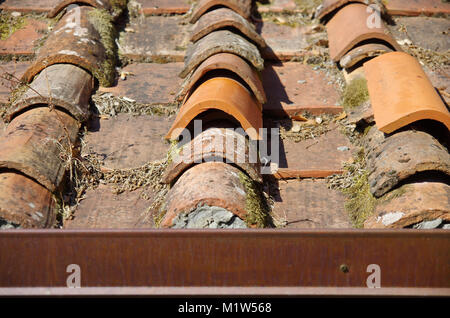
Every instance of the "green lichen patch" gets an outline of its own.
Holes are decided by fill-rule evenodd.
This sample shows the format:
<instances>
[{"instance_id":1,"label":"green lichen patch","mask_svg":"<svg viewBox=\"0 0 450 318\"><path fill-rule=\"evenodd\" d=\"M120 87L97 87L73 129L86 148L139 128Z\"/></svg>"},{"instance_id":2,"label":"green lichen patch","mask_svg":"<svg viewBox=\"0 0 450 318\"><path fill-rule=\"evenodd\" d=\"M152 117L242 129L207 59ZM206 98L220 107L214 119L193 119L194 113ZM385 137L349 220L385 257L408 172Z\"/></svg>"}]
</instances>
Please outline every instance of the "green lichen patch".
<instances>
[{"instance_id":1,"label":"green lichen patch","mask_svg":"<svg viewBox=\"0 0 450 318\"><path fill-rule=\"evenodd\" d=\"M373 213L377 202L376 198L371 194L368 179L368 172L366 169L365 164L364 149L360 148L351 161L344 164L344 173L341 175L334 175L327 178L328 188L335 189L342 191L346 196L345 208L351 220L354 227L358 228L362 228L365 220Z\"/></svg>"},{"instance_id":2,"label":"green lichen patch","mask_svg":"<svg viewBox=\"0 0 450 318\"><path fill-rule=\"evenodd\" d=\"M7 12L0 12L0 38L1 40L5 40L9 38L14 32L25 27L27 23L25 17L21 15L19 16L13 16L11 13Z\"/></svg>"},{"instance_id":3,"label":"green lichen patch","mask_svg":"<svg viewBox=\"0 0 450 318\"><path fill-rule=\"evenodd\" d=\"M127 8L128 0L109 0L110 6L111 4L112 11L111 13L113 17L117 17L121 15L123 11Z\"/></svg>"},{"instance_id":4,"label":"green lichen patch","mask_svg":"<svg viewBox=\"0 0 450 318\"><path fill-rule=\"evenodd\" d=\"M11 105L23 95L27 90L29 86L30 85L23 83L18 83L18 84L11 92L9 99L9 104Z\"/></svg>"},{"instance_id":5,"label":"green lichen patch","mask_svg":"<svg viewBox=\"0 0 450 318\"><path fill-rule=\"evenodd\" d=\"M246 194L246 209L247 213L245 221L248 227L252 227L263 228L271 225L272 223L270 215L270 209L266 201L262 191L261 186L252 180L249 176L242 172L240 172L239 177L241 182L244 186Z\"/></svg>"},{"instance_id":6,"label":"green lichen patch","mask_svg":"<svg viewBox=\"0 0 450 318\"><path fill-rule=\"evenodd\" d=\"M117 34L113 22L113 16L107 11L103 9L94 9L89 12L88 17L89 21L94 27L100 35L101 41L105 49L106 58L102 63L100 68L94 71L94 77L97 78L101 86L108 87L113 85L116 73L115 72L115 67L117 60L116 55L117 49L115 41Z\"/></svg>"},{"instance_id":7,"label":"green lichen patch","mask_svg":"<svg viewBox=\"0 0 450 318\"><path fill-rule=\"evenodd\" d=\"M12 104L26 92L29 86L29 85L20 81L20 79L16 77L12 74L4 70L0 64L0 85L1 85L7 88L11 91L8 103L0 103L0 116L5 123L5 117L9 108L10 108Z\"/></svg>"},{"instance_id":8,"label":"green lichen patch","mask_svg":"<svg viewBox=\"0 0 450 318\"><path fill-rule=\"evenodd\" d=\"M359 77L354 79L348 84L346 86L341 97L342 98L341 102L345 109L350 109L359 106L369 99L369 94L366 79L361 77Z\"/></svg>"}]
</instances>

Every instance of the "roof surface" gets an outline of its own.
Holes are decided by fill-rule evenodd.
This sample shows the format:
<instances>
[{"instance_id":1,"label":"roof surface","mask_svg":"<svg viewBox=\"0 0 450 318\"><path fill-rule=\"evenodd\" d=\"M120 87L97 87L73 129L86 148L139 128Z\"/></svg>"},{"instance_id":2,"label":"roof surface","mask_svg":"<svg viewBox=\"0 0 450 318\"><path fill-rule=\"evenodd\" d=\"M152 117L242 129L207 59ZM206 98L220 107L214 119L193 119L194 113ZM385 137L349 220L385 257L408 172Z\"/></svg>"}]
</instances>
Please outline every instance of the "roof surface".
<instances>
[{"instance_id":1,"label":"roof surface","mask_svg":"<svg viewBox=\"0 0 450 318\"><path fill-rule=\"evenodd\" d=\"M57 112L77 118L50 136L63 144L64 131L79 131L79 139L69 144L70 151L43 143L30 150L25 147L15 149L28 154L20 166L0 149L0 187L32 181L43 186L42 195L30 193L31 187L21 187L28 203L50 193L55 197L53 221L24 223L10 219L14 226L77 228L147 228L176 226L173 220L204 227L199 220L176 218L194 202L217 206L233 213L223 223L231 224L233 218L254 220L244 225L251 227L323 228L432 226L422 221L434 221L439 228L450 222L448 128L450 90L449 39L449 5L440 1L412 1L390 0L387 4L378 36L363 28L350 33L352 26L366 24L351 9L369 17L364 4L345 5L344 1L324 1L323 5L340 2L322 21L314 17L319 1L274 0L267 4L255 4L249 18L240 24L239 28L250 28L252 24L266 45L231 27L227 28L233 39L226 43L223 36L213 44L203 40L210 35L195 38L196 46L190 42L198 24L190 24L190 17L199 9L186 0L130 0L122 14L109 21L116 31L108 33L87 17L84 23L94 26L88 37L93 40L80 49L70 39L63 43L70 52L100 52L81 62L66 56L51 63L68 63L76 65L90 74L72 78L73 86L62 89L61 98L80 105L90 95L90 118L86 120L69 106L57 105ZM169 166L168 154L175 144L164 139L172 126L191 104L206 103L205 75L186 77L196 79L190 92L180 104L177 95L185 83L178 75L185 70L196 70L207 58L224 52L231 53L245 61L250 71L237 74L242 78L253 72L260 75L244 80L244 87L238 101L248 99L259 105L263 97L257 98L252 94L260 79L266 100L261 110L239 111L240 103L226 100L233 93L223 93L226 106L232 109L222 120L234 123L229 116L244 124L279 129L278 144L279 158L272 158L271 173L265 174L255 197L262 217L249 206L249 189L243 179L236 178L236 187L227 189L224 182L232 172L210 169L206 163L189 166L170 186L160 181ZM0 3L3 24L0 45L1 70L0 111L5 120L0 122L0 142L4 145L16 139L11 127L34 109L30 102L8 121L9 108L17 98L10 94L14 89L38 85L38 75L25 86L16 84L27 71L32 70L44 53L51 57L62 51L46 44L60 41L58 30L70 13L69 9L53 19L45 17L61 1L57 0L22 1L6 0ZM65 180L47 184L22 166L40 166L43 159L34 155L59 150L59 170L65 171ZM116 72L113 84L107 86L97 72L108 72L104 62L114 59ZM36 127L51 135L51 123L30 122L31 139L40 137ZM0 217L8 220L6 211L13 202L0 196ZM245 53L241 43L233 53L229 51L235 36L249 43ZM243 173L247 169L237 162L222 169ZM56 85L49 100L40 101L38 105L53 105L58 95ZM203 33L224 32L210 20ZM113 37L113 54L109 54L105 33ZM234 192L240 185L246 194L241 201ZM424 80L415 86L427 88L411 91L416 76ZM355 60L351 67L342 68L344 58ZM231 75L211 72L214 81ZM418 100L424 109L419 112L412 105ZM162 213L163 209L174 209L171 218ZM258 59L264 60L264 70L257 70ZM68 91L84 92L67 98ZM189 66L190 55L198 60ZM199 117L205 108L200 108L194 115ZM8 178L4 186L1 176L7 174ZM219 104L219 90L213 103ZM207 185L208 177L216 182ZM330 57L338 48L340 54ZM222 122L211 126L222 128ZM384 126L395 128L384 132Z\"/></svg>"}]
</instances>

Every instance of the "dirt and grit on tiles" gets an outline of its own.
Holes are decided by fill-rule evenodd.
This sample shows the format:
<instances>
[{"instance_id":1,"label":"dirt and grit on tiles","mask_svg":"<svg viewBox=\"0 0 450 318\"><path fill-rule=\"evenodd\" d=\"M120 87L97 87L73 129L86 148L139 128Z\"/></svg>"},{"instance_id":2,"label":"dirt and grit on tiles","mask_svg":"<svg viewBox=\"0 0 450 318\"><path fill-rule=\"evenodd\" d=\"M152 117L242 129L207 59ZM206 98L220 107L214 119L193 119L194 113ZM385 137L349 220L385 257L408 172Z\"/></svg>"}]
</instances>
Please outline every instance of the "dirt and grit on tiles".
<instances>
[{"instance_id":1,"label":"dirt and grit on tiles","mask_svg":"<svg viewBox=\"0 0 450 318\"><path fill-rule=\"evenodd\" d=\"M216 229L294 228L299 229L385 228L450 229L450 111L449 3L442 1L411 1L278 0L262 1L240 0L104 0L100 1L0 0L0 223L0 228L129 229L211 228Z\"/></svg>"}]
</instances>

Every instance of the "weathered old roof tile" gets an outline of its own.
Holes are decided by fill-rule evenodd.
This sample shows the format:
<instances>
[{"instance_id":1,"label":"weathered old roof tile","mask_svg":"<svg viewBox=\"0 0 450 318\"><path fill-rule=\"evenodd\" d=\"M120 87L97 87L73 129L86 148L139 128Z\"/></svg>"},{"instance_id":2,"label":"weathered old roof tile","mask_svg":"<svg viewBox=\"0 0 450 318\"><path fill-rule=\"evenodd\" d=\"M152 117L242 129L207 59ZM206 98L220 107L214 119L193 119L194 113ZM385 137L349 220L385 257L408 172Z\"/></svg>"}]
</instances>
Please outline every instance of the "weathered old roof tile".
<instances>
[{"instance_id":1,"label":"weathered old roof tile","mask_svg":"<svg viewBox=\"0 0 450 318\"><path fill-rule=\"evenodd\" d=\"M255 144L248 141L245 136L240 134L233 129L219 128L210 128L197 135L188 143L180 147L179 151L173 152L172 161L165 173L164 182L170 184L185 171L194 165L202 162L215 161L225 162L229 164L233 164L244 171L255 181L262 182L262 178L260 172L260 164L258 152Z\"/></svg>"},{"instance_id":2,"label":"weathered old roof tile","mask_svg":"<svg viewBox=\"0 0 450 318\"><path fill-rule=\"evenodd\" d=\"M366 5L358 3L352 3L341 9L327 24L327 29L329 42L330 56L332 60L337 62L347 53L357 45L364 41L371 41L375 42L382 41L393 47L397 51L403 50L392 37L381 19L375 21L373 25L368 23L370 17L372 13L368 13L366 9Z\"/></svg>"},{"instance_id":3,"label":"weathered old roof tile","mask_svg":"<svg viewBox=\"0 0 450 318\"><path fill-rule=\"evenodd\" d=\"M28 88L13 104L7 116L7 120L12 120L16 115L33 107L44 104L50 105L63 109L82 122L87 120L89 116L89 103L94 84L92 76L86 71L76 66L69 64L53 64L43 70L33 81Z\"/></svg>"},{"instance_id":4,"label":"weathered old roof tile","mask_svg":"<svg viewBox=\"0 0 450 318\"><path fill-rule=\"evenodd\" d=\"M264 40L259 33L256 32L255 27L240 15L233 11L227 8L220 8L208 12L201 17L197 22L191 34L191 41L195 42L210 33L217 30L227 28L233 28L239 31L261 48L265 48L266 44Z\"/></svg>"},{"instance_id":5,"label":"weathered old roof tile","mask_svg":"<svg viewBox=\"0 0 450 318\"><path fill-rule=\"evenodd\" d=\"M239 76L251 89L253 93L261 104L266 103L266 97L260 77L257 71L253 68L244 60L240 57L236 55L228 53L219 53L209 57L201 63L193 73L193 74L186 78L181 90L178 94L177 99L180 101L189 95L197 82L203 78L207 73L216 70L228 70Z\"/></svg>"},{"instance_id":6,"label":"weathered old roof tile","mask_svg":"<svg viewBox=\"0 0 450 318\"><path fill-rule=\"evenodd\" d=\"M167 200L165 206L166 213L161 224L164 227L172 227L173 221L179 214L189 212L200 205L217 206L225 209L240 217L241 219L245 219L247 213L246 204L246 189L240 177L240 170L226 163L214 162L209 162L196 165L182 174L168 194Z\"/></svg>"},{"instance_id":7,"label":"weathered old roof tile","mask_svg":"<svg viewBox=\"0 0 450 318\"><path fill-rule=\"evenodd\" d=\"M71 145L75 145L79 127L78 121L64 112L46 107L38 107L30 110L15 118L7 127L0 142L0 167L16 170L36 180L51 191L55 191L60 186L65 174L66 166L71 163L72 149Z\"/></svg>"},{"instance_id":8,"label":"weathered old roof tile","mask_svg":"<svg viewBox=\"0 0 450 318\"><path fill-rule=\"evenodd\" d=\"M365 138L365 147L370 189L373 195L379 197L396 187L402 181L420 172L430 171L439 171L444 174L450 175L450 155L447 149L428 133L410 130L402 131L392 135L386 136L375 127L372 127Z\"/></svg>"},{"instance_id":9,"label":"weathered old roof tile","mask_svg":"<svg viewBox=\"0 0 450 318\"><path fill-rule=\"evenodd\" d=\"M185 67L180 74L180 77L184 78L201 64L205 60L212 55L220 53L230 53L240 56L245 59L255 67L260 72L264 67L264 61L261 57L257 47L242 37L227 30L218 30L207 35L194 44L189 47L186 53L185 60Z\"/></svg>"},{"instance_id":10,"label":"weathered old roof tile","mask_svg":"<svg viewBox=\"0 0 450 318\"><path fill-rule=\"evenodd\" d=\"M430 221L440 218L446 221L450 221L450 186L444 183L434 182L425 182L421 183L413 183L404 185L392 192L385 195L377 205L375 212L364 224L364 228L395 228L397 229L404 228L423 221Z\"/></svg>"},{"instance_id":11,"label":"weathered old roof tile","mask_svg":"<svg viewBox=\"0 0 450 318\"><path fill-rule=\"evenodd\" d=\"M23 228L48 228L54 226L56 221L55 201L50 191L30 178L14 172L6 171L0 172L0 218L7 221L15 224Z\"/></svg>"},{"instance_id":12,"label":"weathered old roof tile","mask_svg":"<svg viewBox=\"0 0 450 318\"><path fill-rule=\"evenodd\" d=\"M194 8L191 18L190 22L193 23L197 22L198 19L209 10L214 7L219 6L224 6L235 11L243 17L248 19L250 17L252 6L252 0L199 0Z\"/></svg>"},{"instance_id":13,"label":"weathered old roof tile","mask_svg":"<svg viewBox=\"0 0 450 318\"><path fill-rule=\"evenodd\" d=\"M67 12L57 24L41 49L34 62L31 67L27 70L23 76L23 81L30 83L35 76L46 67L53 64L64 63L72 64L88 70L92 75L98 79L101 85L108 86L112 84L114 77L113 62L104 63L109 59L107 51L103 44L101 36L93 24L90 20L90 16L94 9L90 7L76 7ZM73 21L80 21L78 25Z\"/></svg>"}]
</instances>

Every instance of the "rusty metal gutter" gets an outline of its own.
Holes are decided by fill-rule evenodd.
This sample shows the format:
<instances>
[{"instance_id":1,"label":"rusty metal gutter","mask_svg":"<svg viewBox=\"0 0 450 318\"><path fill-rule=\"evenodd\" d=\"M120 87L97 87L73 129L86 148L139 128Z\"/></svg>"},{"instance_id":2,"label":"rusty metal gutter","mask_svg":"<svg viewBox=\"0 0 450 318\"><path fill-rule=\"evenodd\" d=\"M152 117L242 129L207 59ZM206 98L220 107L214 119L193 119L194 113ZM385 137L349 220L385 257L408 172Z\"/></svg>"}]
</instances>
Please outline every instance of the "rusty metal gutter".
<instances>
[{"instance_id":1,"label":"rusty metal gutter","mask_svg":"<svg viewBox=\"0 0 450 318\"><path fill-rule=\"evenodd\" d=\"M450 232L445 230L100 230L8 230L0 232L0 296L25 295L159 295L291 295L428 296L450 296ZM81 277L81 288L67 288L66 282L71 273L66 270L69 264L79 264ZM374 263L380 267L381 288L368 288L366 282L371 272L367 272L367 266Z\"/></svg>"}]
</instances>

